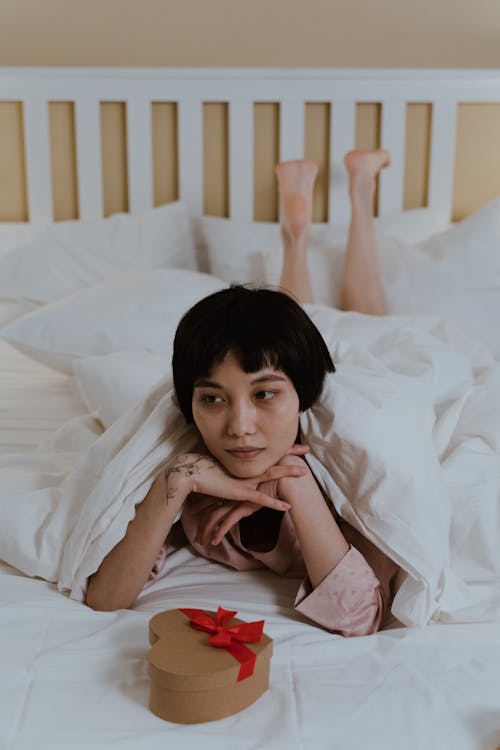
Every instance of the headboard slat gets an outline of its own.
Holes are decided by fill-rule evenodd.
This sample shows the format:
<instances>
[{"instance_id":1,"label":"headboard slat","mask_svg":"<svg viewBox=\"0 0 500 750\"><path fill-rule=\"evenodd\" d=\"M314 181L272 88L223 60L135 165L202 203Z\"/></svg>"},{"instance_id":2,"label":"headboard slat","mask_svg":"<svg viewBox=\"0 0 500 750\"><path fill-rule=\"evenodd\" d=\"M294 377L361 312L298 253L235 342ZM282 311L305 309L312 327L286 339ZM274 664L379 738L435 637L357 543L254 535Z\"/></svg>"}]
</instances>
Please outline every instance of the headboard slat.
<instances>
[{"instance_id":1,"label":"headboard slat","mask_svg":"<svg viewBox=\"0 0 500 750\"><path fill-rule=\"evenodd\" d=\"M281 161L302 159L304 155L305 135L305 112L304 101L300 100L285 100L280 102L279 125L279 157Z\"/></svg>"},{"instance_id":2,"label":"headboard slat","mask_svg":"<svg viewBox=\"0 0 500 750\"><path fill-rule=\"evenodd\" d=\"M305 145L305 106L303 100L284 100L280 102L279 117L279 161L297 160L303 158ZM281 206L278 211L281 215Z\"/></svg>"},{"instance_id":3,"label":"headboard slat","mask_svg":"<svg viewBox=\"0 0 500 750\"><path fill-rule=\"evenodd\" d=\"M203 112L201 100L185 100L178 101L178 125L179 181L179 198L186 202L193 217L200 217L203 212L203 192L204 188L203 171Z\"/></svg>"},{"instance_id":4,"label":"headboard slat","mask_svg":"<svg viewBox=\"0 0 500 750\"><path fill-rule=\"evenodd\" d=\"M100 122L100 105L98 100L78 98L75 102L75 123L79 216L83 220L95 220L103 217L102 153Z\"/></svg>"},{"instance_id":5,"label":"headboard slat","mask_svg":"<svg viewBox=\"0 0 500 750\"><path fill-rule=\"evenodd\" d=\"M250 222L253 218L253 187L254 181L253 177L254 167L253 163L254 155L254 125L253 102L244 100L234 100L229 103L229 158L230 214L231 218Z\"/></svg>"},{"instance_id":6,"label":"headboard slat","mask_svg":"<svg viewBox=\"0 0 500 750\"><path fill-rule=\"evenodd\" d=\"M383 172L380 179L380 215L401 210L403 201L405 155L402 147L405 141L404 110L407 102L433 102L428 194L428 205L451 216L456 133L457 102L500 103L500 69L465 70L250 68L73 68L1 67L0 72L0 101L22 101L24 106L24 144L26 155L26 177L30 223L44 223L53 219L53 198L48 101L75 102L80 218L98 218L104 212L99 103L128 101L128 177L131 212L153 204L151 109L153 101L165 101L177 103L178 147L174 158L178 164L179 198L186 201L193 217L204 214L204 181L203 102L230 102L229 191L232 216L252 218L253 178L253 118L248 116L248 109L261 101L280 104L278 160L301 159L305 154L305 102L331 103L330 134L328 222L347 223L350 214L346 175L342 160L344 153L354 147L356 136L356 104L366 102L383 103L382 146L392 150L392 169Z\"/></svg>"},{"instance_id":7,"label":"headboard slat","mask_svg":"<svg viewBox=\"0 0 500 750\"><path fill-rule=\"evenodd\" d=\"M48 100L33 97L33 96L23 102L26 165L27 177L28 208L30 222L37 224L44 224L53 221L53 207L49 123Z\"/></svg>"},{"instance_id":8,"label":"headboard slat","mask_svg":"<svg viewBox=\"0 0 500 750\"><path fill-rule=\"evenodd\" d=\"M153 157L152 134L152 107L150 101L146 99L134 99L127 99L126 115L127 119L127 150L128 174L129 210L134 213L153 207Z\"/></svg>"},{"instance_id":9,"label":"headboard slat","mask_svg":"<svg viewBox=\"0 0 500 750\"><path fill-rule=\"evenodd\" d=\"M343 161L344 154L355 148L356 112L356 103L352 101L335 101L330 104L330 174L328 219L330 223L343 225L348 224L350 217L350 203L348 191L348 177Z\"/></svg>"},{"instance_id":10,"label":"headboard slat","mask_svg":"<svg viewBox=\"0 0 500 750\"><path fill-rule=\"evenodd\" d=\"M405 156L406 128L406 102L399 100L389 100L382 103L381 136L380 143L381 147L391 149L391 168L381 172L379 179L379 204L378 211L380 217L400 212L403 208L404 186Z\"/></svg>"},{"instance_id":11,"label":"headboard slat","mask_svg":"<svg viewBox=\"0 0 500 750\"><path fill-rule=\"evenodd\" d=\"M453 182L455 155L457 106L454 100L443 100L438 102L433 102L432 113L431 140L429 167L429 180L428 203L429 207L442 210L451 216L453 193Z\"/></svg>"}]
</instances>

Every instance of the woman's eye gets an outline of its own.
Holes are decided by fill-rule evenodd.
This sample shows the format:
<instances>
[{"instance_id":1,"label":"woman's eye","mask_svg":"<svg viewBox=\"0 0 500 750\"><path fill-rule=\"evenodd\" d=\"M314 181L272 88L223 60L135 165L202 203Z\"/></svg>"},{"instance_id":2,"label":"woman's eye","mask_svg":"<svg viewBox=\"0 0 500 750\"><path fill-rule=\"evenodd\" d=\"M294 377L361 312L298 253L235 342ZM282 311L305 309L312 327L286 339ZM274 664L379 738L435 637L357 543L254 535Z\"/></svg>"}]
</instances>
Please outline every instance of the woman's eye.
<instances>
[{"instance_id":1,"label":"woman's eye","mask_svg":"<svg viewBox=\"0 0 500 750\"><path fill-rule=\"evenodd\" d=\"M221 401L221 399L219 396L211 394L206 394L202 396L201 397L200 401L204 404L210 405L215 404Z\"/></svg>"},{"instance_id":2,"label":"woman's eye","mask_svg":"<svg viewBox=\"0 0 500 750\"><path fill-rule=\"evenodd\" d=\"M265 391L260 391L256 393L256 398L259 400L270 400L274 398L277 394L275 391L263 390Z\"/></svg>"}]
</instances>

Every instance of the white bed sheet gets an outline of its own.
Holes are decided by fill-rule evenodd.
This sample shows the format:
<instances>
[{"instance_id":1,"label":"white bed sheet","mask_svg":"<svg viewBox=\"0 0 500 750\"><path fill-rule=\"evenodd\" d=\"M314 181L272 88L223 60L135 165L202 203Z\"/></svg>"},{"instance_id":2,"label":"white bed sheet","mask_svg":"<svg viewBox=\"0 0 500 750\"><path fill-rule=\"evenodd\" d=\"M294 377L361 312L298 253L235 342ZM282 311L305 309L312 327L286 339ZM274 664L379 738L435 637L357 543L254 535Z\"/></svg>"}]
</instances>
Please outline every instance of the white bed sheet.
<instances>
[{"instance_id":1,"label":"white bed sheet","mask_svg":"<svg viewBox=\"0 0 500 750\"><path fill-rule=\"evenodd\" d=\"M423 629L401 628L394 622L384 631L368 637L345 639L328 633L307 622L291 608L297 583L263 571L240 573L200 558L184 547L169 558L168 571L140 596L133 610L110 613L95 612L59 593L54 585L22 575L0 563L0 750L103 749L113 747L153 750L168 747L193 749L199 742L207 750L214 748L327 749L420 750L494 748L500 744L500 629L498 624L431 625ZM266 619L265 631L274 639L270 689L258 702L239 714L217 722L187 726L164 722L149 712L146 661L148 646L148 621L155 612L181 606L214 608L218 605L236 609L244 619ZM0 450L25 453L70 417L85 412L84 407L72 391L69 378L42 367L2 344L0 351Z\"/></svg>"},{"instance_id":2,"label":"white bed sheet","mask_svg":"<svg viewBox=\"0 0 500 750\"><path fill-rule=\"evenodd\" d=\"M38 363L24 355L5 341L0 339L0 450L1 454L24 453L34 450L40 441L49 436L66 421L72 417L87 413L87 409L72 387L70 377L57 372Z\"/></svg>"}]
</instances>

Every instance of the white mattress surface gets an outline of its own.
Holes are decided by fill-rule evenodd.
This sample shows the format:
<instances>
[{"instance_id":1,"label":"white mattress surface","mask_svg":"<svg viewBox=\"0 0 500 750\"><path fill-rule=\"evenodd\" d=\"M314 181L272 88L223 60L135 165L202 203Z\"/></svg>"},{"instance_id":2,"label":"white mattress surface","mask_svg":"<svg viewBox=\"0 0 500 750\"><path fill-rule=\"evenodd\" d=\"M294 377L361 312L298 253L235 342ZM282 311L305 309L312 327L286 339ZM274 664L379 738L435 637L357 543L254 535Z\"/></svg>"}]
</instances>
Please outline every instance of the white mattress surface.
<instances>
[{"instance_id":1,"label":"white mattress surface","mask_svg":"<svg viewBox=\"0 0 500 750\"><path fill-rule=\"evenodd\" d=\"M500 630L498 624L434 625L419 630L394 626L373 636L349 639L332 635L305 621L292 608L297 580L282 579L266 571L239 573L199 558L186 547L173 555L164 574L140 596L133 610L99 614L57 592L54 585L22 575L0 563L0 750L103 750L113 747L135 750L218 748L293 750L367 749L372 750L472 750L500 746ZM218 605L237 610L245 620L265 618L265 630L274 640L270 688L255 704L236 716L206 724L186 726L163 722L149 711L146 659L148 650L148 620L157 611L183 606L215 609ZM66 420L85 411L66 376L48 370L1 343L0 354L0 445L2 452L27 452Z\"/></svg>"},{"instance_id":2,"label":"white mattress surface","mask_svg":"<svg viewBox=\"0 0 500 750\"><path fill-rule=\"evenodd\" d=\"M0 454L26 452L33 450L40 441L49 436L68 419L86 413L86 409L80 398L73 391L70 377L42 365L24 355L5 341L0 339Z\"/></svg>"},{"instance_id":3,"label":"white mattress surface","mask_svg":"<svg viewBox=\"0 0 500 750\"><path fill-rule=\"evenodd\" d=\"M342 639L305 622L291 610L296 581L279 579L267 572L238 573L200 559L184 549L174 554L168 574L142 595L133 611L96 613L58 593L51 584L18 576L12 569L0 568L1 629L0 746L6 750L103 749L113 747L150 750L168 747L190 750L201 742L204 748L333 749L422 750L493 748L500 743L499 702L500 649L498 625L433 625L422 630L397 628L366 637ZM274 654L271 664L270 689L252 706L234 717L202 725L178 726L155 717L148 709L148 621L154 612L181 606L213 607L218 605L237 609L244 619L266 618L265 631L274 638Z\"/></svg>"}]
</instances>

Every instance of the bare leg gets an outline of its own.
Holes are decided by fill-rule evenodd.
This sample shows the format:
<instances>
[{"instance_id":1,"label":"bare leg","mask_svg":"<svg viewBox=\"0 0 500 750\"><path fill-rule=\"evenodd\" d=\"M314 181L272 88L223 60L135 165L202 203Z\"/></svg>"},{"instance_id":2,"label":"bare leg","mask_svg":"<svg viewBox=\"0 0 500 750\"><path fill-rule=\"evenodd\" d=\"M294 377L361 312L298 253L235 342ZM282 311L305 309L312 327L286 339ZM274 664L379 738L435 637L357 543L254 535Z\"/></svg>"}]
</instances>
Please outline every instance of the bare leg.
<instances>
[{"instance_id":1,"label":"bare leg","mask_svg":"<svg viewBox=\"0 0 500 750\"><path fill-rule=\"evenodd\" d=\"M314 183L318 170L317 166L314 162L305 160L283 162L278 164L275 171L278 181L281 211L281 233L284 251L282 272L280 282L281 288L303 303L313 303L313 295L307 259L307 247L310 235L312 211L312 199Z\"/></svg>"},{"instance_id":2,"label":"bare leg","mask_svg":"<svg viewBox=\"0 0 500 750\"><path fill-rule=\"evenodd\" d=\"M344 160L349 176L349 190L351 201L351 219L342 284L342 309L375 315L385 315L386 309L383 288L378 261L373 212L373 199L376 183L376 177L380 170L390 165L390 152L386 150L358 151L347 152Z\"/></svg>"}]
</instances>

